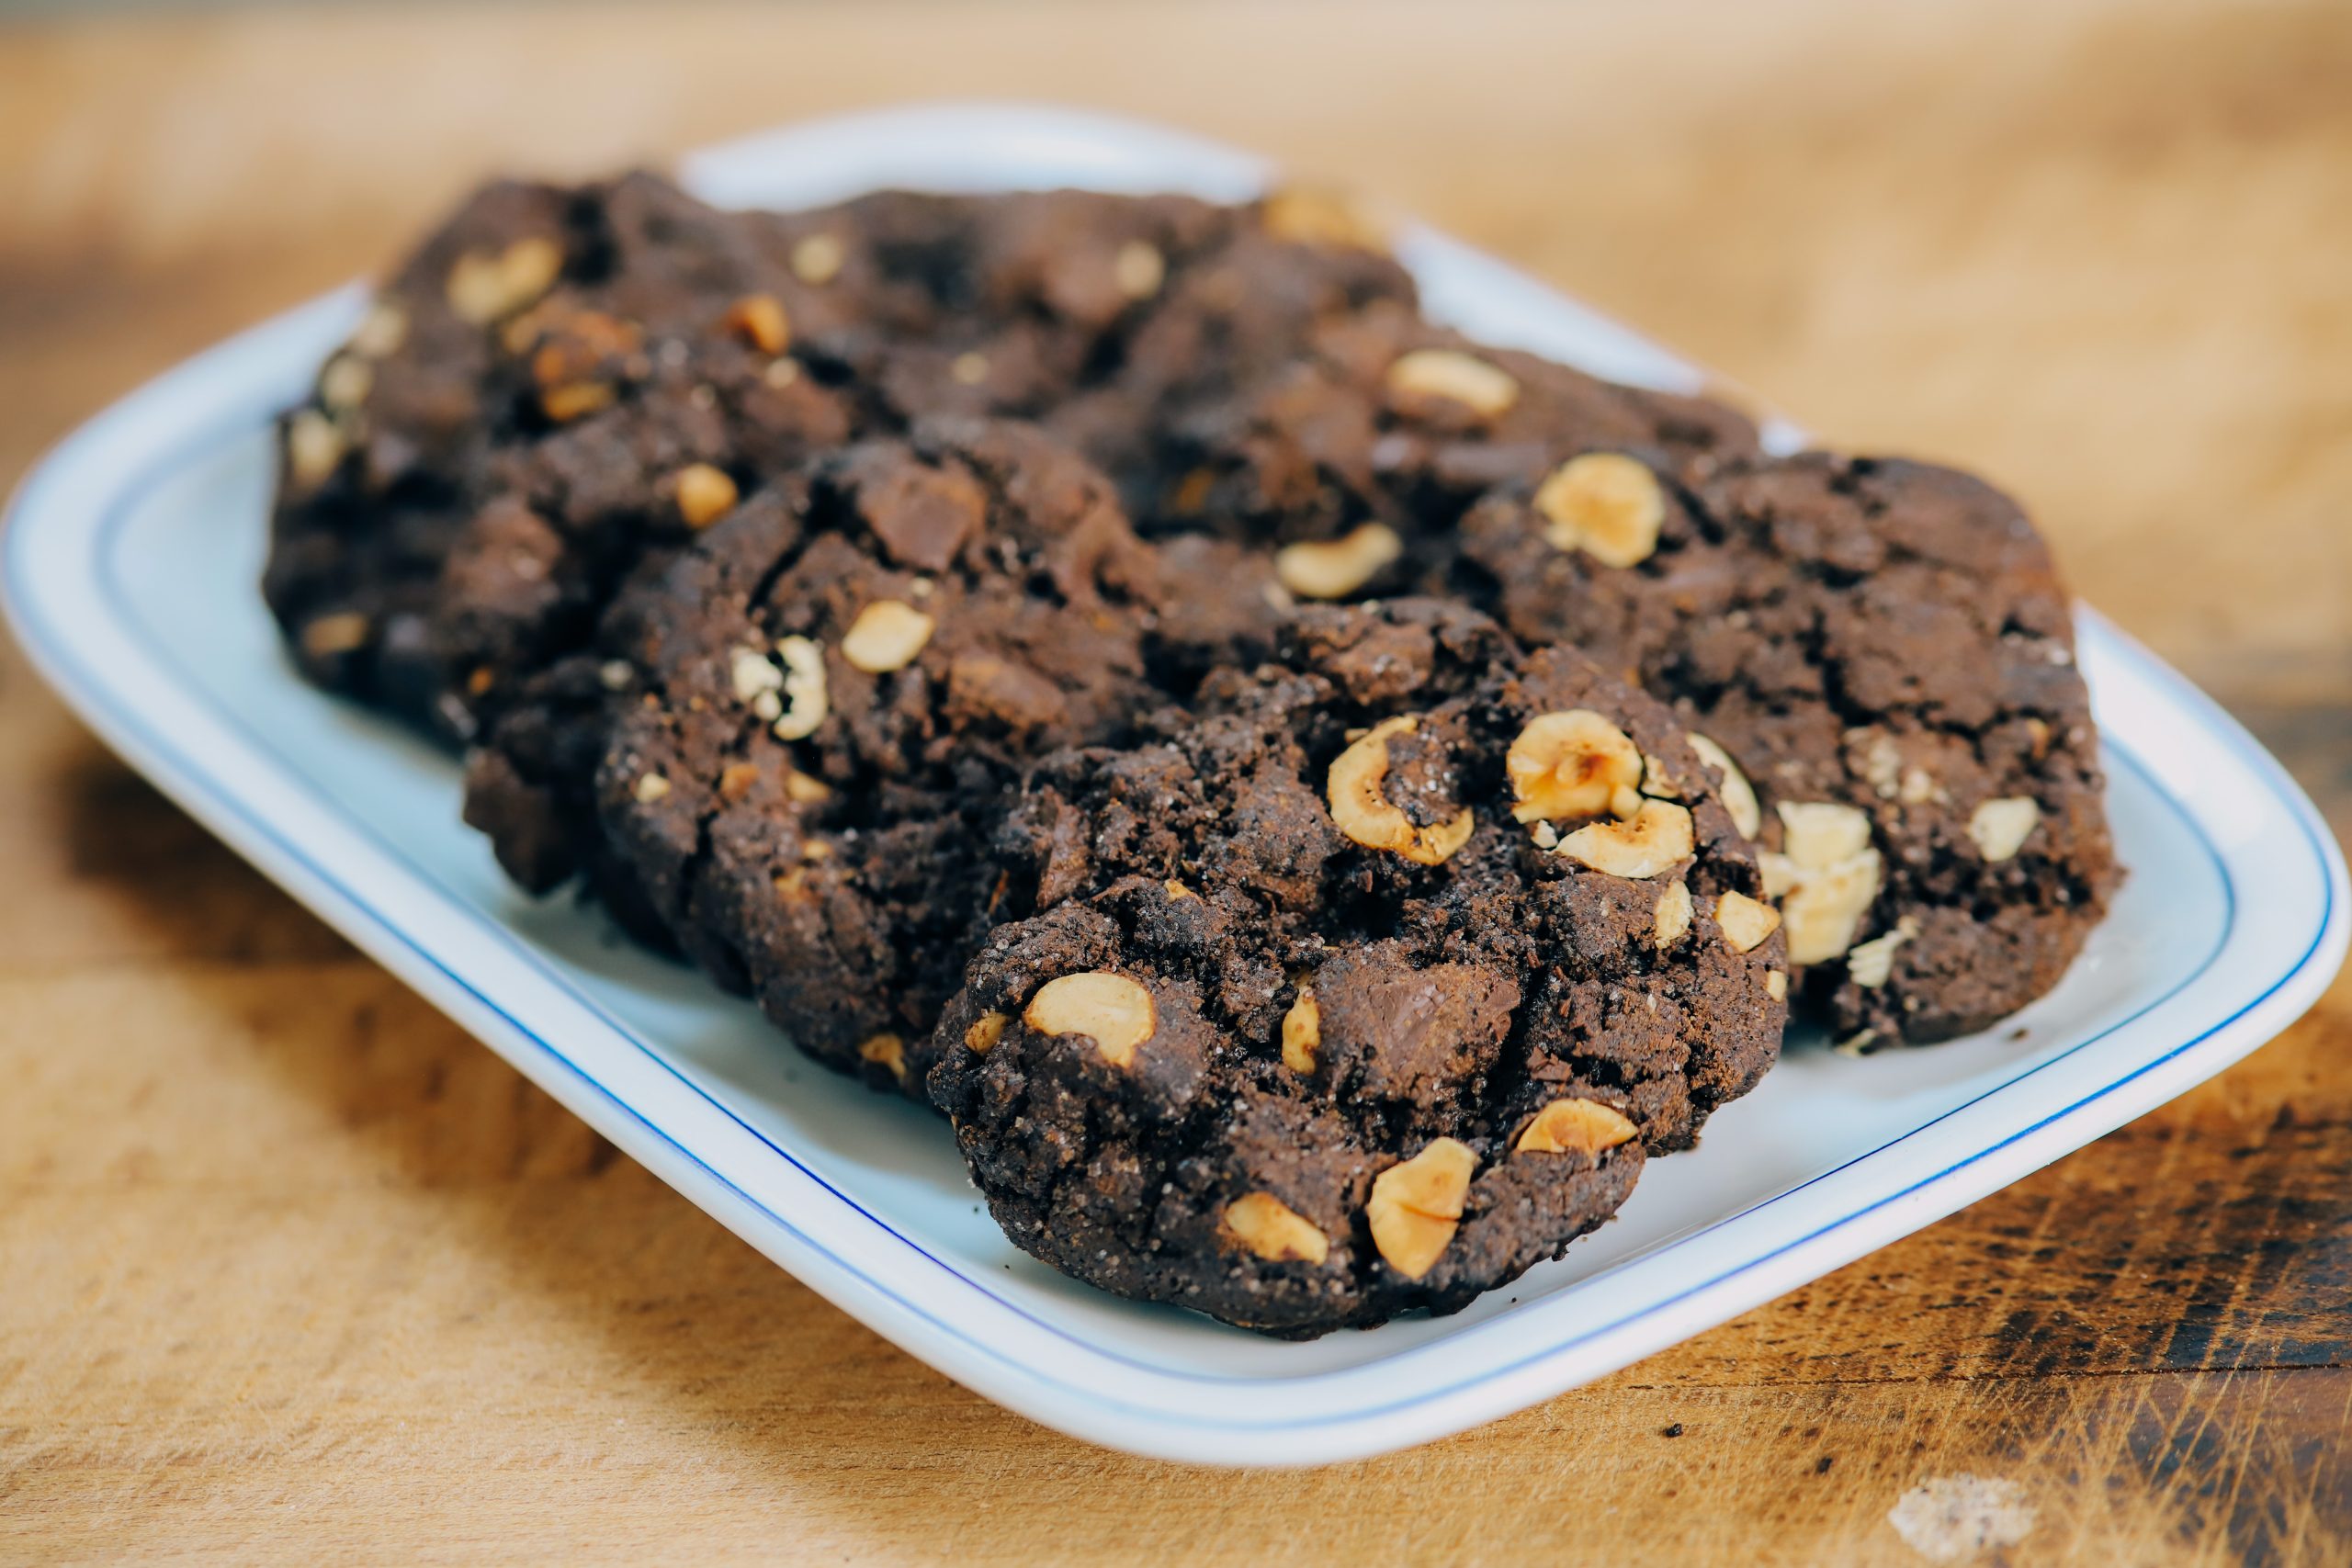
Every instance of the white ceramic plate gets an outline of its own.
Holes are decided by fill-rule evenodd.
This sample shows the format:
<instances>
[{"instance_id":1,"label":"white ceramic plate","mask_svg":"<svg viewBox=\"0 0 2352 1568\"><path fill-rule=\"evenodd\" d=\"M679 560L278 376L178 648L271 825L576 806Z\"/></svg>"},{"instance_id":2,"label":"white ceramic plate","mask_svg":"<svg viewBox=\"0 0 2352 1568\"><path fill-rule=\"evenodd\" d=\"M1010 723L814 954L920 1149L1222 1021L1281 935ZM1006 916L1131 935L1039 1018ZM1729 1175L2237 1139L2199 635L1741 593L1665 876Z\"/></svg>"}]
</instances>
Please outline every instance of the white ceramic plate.
<instances>
[{"instance_id":1,"label":"white ceramic plate","mask_svg":"<svg viewBox=\"0 0 2352 1568\"><path fill-rule=\"evenodd\" d=\"M753 1013L679 969L619 943L592 912L516 896L458 819L453 764L388 724L304 686L284 659L256 592L269 485L268 423L356 320L363 295L354 287L286 314L180 367L91 422L49 457L17 495L4 547L6 609L47 678L109 743L223 839L628 1153L844 1310L970 1387L1066 1432L1141 1453L1227 1463L1326 1461L1422 1441L1520 1408L1719 1323L1994 1190L2204 1079L2279 1031L2319 994L2346 951L2344 863L2304 796L2250 738L2199 693L2093 614L2083 616L2081 655L2106 735L2113 824L2130 876L2111 917L2058 991L1995 1032L1935 1049L1853 1060L1800 1043L1758 1091L1715 1116L1700 1150L1655 1163L1614 1224L1463 1314L1289 1345L1092 1292L1018 1255L989 1222L938 1123L806 1064ZM944 106L802 126L693 157L686 179L718 201L799 206L890 184L953 190L1071 185L1243 197L1264 177L1259 160L1156 129L1042 109ZM1400 244L1435 311L1484 338L1536 348L1614 377L1685 389L1696 370L1503 265L1419 231Z\"/></svg>"}]
</instances>

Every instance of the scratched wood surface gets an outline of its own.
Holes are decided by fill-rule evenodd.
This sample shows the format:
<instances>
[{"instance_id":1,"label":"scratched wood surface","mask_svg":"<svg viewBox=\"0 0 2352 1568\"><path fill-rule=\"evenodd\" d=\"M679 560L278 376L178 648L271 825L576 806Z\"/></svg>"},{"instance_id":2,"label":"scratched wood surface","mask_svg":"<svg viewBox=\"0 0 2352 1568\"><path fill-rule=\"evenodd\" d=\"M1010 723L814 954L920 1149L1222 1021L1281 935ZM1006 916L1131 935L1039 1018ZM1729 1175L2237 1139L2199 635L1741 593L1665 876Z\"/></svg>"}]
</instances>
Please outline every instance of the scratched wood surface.
<instances>
[{"instance_id":1,"label":"scratched wood surface","mask_svg":"<svg viewBox=\"0 0 2352 1568\"><path fill-rule=\"evenodd\" d=\"M1787 1298L1588 1389L1419 1452L1310 1473L1229 1473L1125 1460L1053 1436L967 1393L826 1306L595 1137L271 888L105 754L6 650L0 671L0 1559L415 1560L763 1557L864 1562L1531 1561L2352 1562L2352 981L2245 1066L2008 1190ZM1084 7L1081 5L260 10L0 29L0 480L108 398L227 331L379 260L473 176L497 167L582 173L799 115L921 96L1031 96L1119 107L1212 131L1363 185L1565 283L1848 444L1966 460L2028 498L2086 595L2215 691L2281 752L2345 832L2352 809L2352 19L2344 6L1999 0L1968 6L1786 5Z\"/></svg>"}]
</instances>

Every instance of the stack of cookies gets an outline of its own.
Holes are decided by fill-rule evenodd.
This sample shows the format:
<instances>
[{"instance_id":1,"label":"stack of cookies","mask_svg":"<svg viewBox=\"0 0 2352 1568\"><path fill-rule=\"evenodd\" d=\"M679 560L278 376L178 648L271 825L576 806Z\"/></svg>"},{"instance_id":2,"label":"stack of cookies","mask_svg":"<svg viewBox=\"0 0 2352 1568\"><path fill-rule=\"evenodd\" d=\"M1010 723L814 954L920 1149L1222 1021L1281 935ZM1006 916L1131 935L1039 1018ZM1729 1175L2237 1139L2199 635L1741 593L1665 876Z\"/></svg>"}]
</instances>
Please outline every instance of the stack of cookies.
<instances>
[{"instance_id":1,"label":"stack of cookies","mask_svg":"<svg viewBox=\"0 0 2352 1568\"><path fill-rule=\"evenodd\" d=\"M630 932L750 997L809 1055L940 1110L1006 1234L1028 1252L1106 1289L1294 1337L1461 1304L1564 1250L1772 1065L1792 1007L1860 1050L1973 1032L2050 988L2102 913L2115 874L2064 595L2041 541L2011 502L1966 475L1905 462L1765 455L1740 414L1474 344L1428 321L1375 228L1342 202L1291 191L1243 207L1063 191L983 197L881 194L816 212L719 213L647 174L586 186L491 186L424 243L287 420L266 592L304 673L463 750L466 816L525 888L581 887Z\"/></svg>"}]
</instances>

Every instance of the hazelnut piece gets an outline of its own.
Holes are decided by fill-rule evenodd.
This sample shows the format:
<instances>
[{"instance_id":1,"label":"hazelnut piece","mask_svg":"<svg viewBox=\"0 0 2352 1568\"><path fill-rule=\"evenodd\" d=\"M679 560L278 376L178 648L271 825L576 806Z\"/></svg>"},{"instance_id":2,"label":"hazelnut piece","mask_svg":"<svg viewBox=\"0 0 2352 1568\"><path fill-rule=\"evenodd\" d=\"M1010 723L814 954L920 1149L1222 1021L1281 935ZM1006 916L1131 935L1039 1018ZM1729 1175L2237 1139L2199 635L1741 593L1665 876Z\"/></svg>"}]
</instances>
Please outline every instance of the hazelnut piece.
<instances>
[{"instance_id":1,"label":"hazelnut piece","mask_svg":"<svg viewBox=\"0 0 2352 1568\"><path fill-rule=\"evenodd\" d=\"M641 348L644 334L639 324L599 310L572 310L552 313L544 307L510 324L505 334L515 353L536 342L530 355L530 373L540 389L542 408L550 407L550 400L593 399L598 373L612 361L632 359ZM613 391L605 386L604 400L609 401Z\"/></svg>"},{"instance_id":2,"label":"hazelnut piece","mask_svg":"<svg viewBox=\"0 0 2352 1568\"><path fill-rule=\"evenodd\" d=\"M1991 798L1979 805L1972 814L1967 829L1985 862L1996 864L2013 858L2041 820L2041 811L2037 802L2030 796Z\"/></svg>"},{"instance_id":3,"label":"hazelnut piece","mask_svg":"<svg viewBox=\"0 0 2352 1568\"><path fill-rule=\"evenodd\" d=\"M1782 803L1775 807L1783 823L1783 852L1802 869L1826 870L1866 851L1871 845L1871 822L1866 814L1853 807L1835 802Z\"/></svg>"},{"instance_id":4,"label":"hazelnut piece","mask_svg":"<svg viewBox=\"0 0 2352 1568\"><path fill-rule=\"evenodd\" d=\"M1857 986L1873 989L1883 987L1891 977L1895 955L1898 949L1917 935L1918 928L1912 917L1905 916L1895 928L1870 941L1854 944L1847 954L1848 976Z\"/></svg>"},{"instance_id":5,"label":"hazelnut piece","mask_svg":"<svg viewBox=\"0 0 2352 1568\"><path fill-rule=\"evenodd\" d=\"M1388 800L1381 791L1389 768L1387 739L1394 735L1415 733L1419 721L1415 716L1397 716L1383 721L1352 742L1332 764L1327 778L1327 798L1332 820L1350 840L1366 848L1393 852L1423 865L1442 864L1466 842L1475 826L1473 812L1467 807L1447 823L1423 828L1416 827L1401 809Z\"/></svg>"},{"instance_id":6,"label":"hazelnut piece","mask_svg":"<svg viewBox=\"0 0 2352 1568\"><path fill-rule=\"evenodd\" d=\"M1508 411L1517 400L1520 387L1513 377L1494 365L1461 351L1449 349L1419 349L1406 353L1390 365L1385 378L1393 399L1409 409L1435 400L1458 404L1484 418L1494 418Z\"/></svg>"},{"instance_id":7,"label":"hazelnut piece","mask_svg":"<svg viewBox=\"0 0 2352 1568\"><path fill-rule=\"evenodd\" d=\"M780 694L785 682L784 672L771 660L752 649L736 649L730 666L730 682L735 697L769 722L780 716L783 710Z\"/></svg>"},{"instance_id":8,"label":"hazelnut piece","mask_svg":"<svg viewBox=\"0 0 2352 1568\"><path fill-rule=\"evenodd\" d=\"M1644 800L1632 820L1595 822L1564 837L1555 852L1608 874L1634 879L1655 876L1691 855L1695 842L1691 816L1686 807L1663 801Z\"/></svg>"},{"instance_id":9,"label":"hazelnut piece","mask_svg":"<svg viewBox=\"0 0 2352 1568\"><path fill-rule=\"evenodd\" d=\"M1115 287L1124 297L1136 300L1149 299L1159 291L1165 279L1166 266L1165 257L1156 246L1140 240L1127 242L1115 253L1113 262L1113 276Z\"/></svg>"},{"instance_id":10,"label":"hazelnut piece","mask_svg":"<svg viewBox=\"0 0 2352 1568\"><path fill-rule=\"evenodd\" d=\"M1227 1205L1223 1213L1224 1228L1256 1257L1270 1261L1299 1260L1317 1265L1324 1264L1329 1253L1329 1239L1318 1228L1269 1193L1253 1191Z\"/></svg>"},{"instance_id":11,"label":"hazelnut piece","mask_svg":"<svg viewBox=\"0 0 2352 1568\"><path fill-rule=\"evenodd\" d=\"M1605 566L1628 569L1648 558L1656 550L1666 513L1665 494L1653 470L1636 459L1618 453L1589 453L1570 459L1553 471L1534 493L1533 505L1544 520L1544 537L1559 551L1580 549Z\"/></svg>"},{"instance_id":12,"label":"hazelnut piece","mask_svg":"<svg viewBox=\"0 0 2352 1568\"><path fill-rule=\"evenodd\" d=\"M1311 988L1302 987L1294 1003L1285 1014L1281 1028L1282 1060L1287 1068L1301 1075L1310 1074L1316 1069L1320 1042L1320 1009Z\"/></svg>"},{"instance_id":13,"label":"hazelnut piece","mask_svg":"<svg viewBox=\"0 0 2352 1568\"><path fill-rule=\"evenodd\" d=\"M1784 852L1758 855L1768 897L1779 897L1787 932L1790 963L1800 966L1837 958L1848 953L1882 884L1883 859L1871 843L1871 821L1864 813L1849 806L1831 802L1783 803L1775 807L1784 825Z\"/></svg>"},{"instance_id":14,"label":"hazelnut piece","mask_svg":"<svg viewBox=\"0 0 2352 1568\"><path fill-rule=\"evenodd\" d=\"M899 670L914 660L930 639L936 625L933 617L899 600L879 600L864 607L840 643L842 656L851 666L868 673L885 673Z\"/></svg>"},{"instance_id":15,"label":"hazelnut piece","mask_svg":"<svg viewBox=\"0 0 2352 1568\"><path fill-rule=\"evenodd\" d=\"M1578 1151L1594 1156L1630 1141L1639 1133L1636 1125L1617 1110L1595 1100L1567 1097L1548 1103L1532 1118L1513 1144L1514 1152L1557 1152Z\"/></svg>"},{"instance_id":16,"label":"hazelnut piece","mask_svg":"<svg viewBox=\"0 0 2352 1568\"><path fill-rule=\"evenodd\" d=\"M782 355L790 341L789 321L784 307L773 295L763 293L742 296L731 305L722 319L722 328L760 352L772 356Z\"/></svg>"},{"instance_id":17,"label":"hazelnut piece","mask_svg":"<svg viewBox=\"0 0 2352 1568\"><path fill-rule=\"evenodd\" d=\"M1781 905L1787 930L1790 963L1802 965L1827 961L1846 954L1880 888L1883 865L1879 852L1871 849L1825 871L1801 871Z\"/></svg>"},{"instance_id":18,"label":"hazelnut piece","mask_svg":"<svg viewBox=\"0 0 2352 1568\"><path fill-rule=\"evenodd\" d=\"M1403 556L1404 544L1394 529L1381 523L1364 523L1337 540L1299 542L1283 547L1275 553L1275 575L1283 587L1300 597L1316 600L1338 600L1358 592L1381 570Z\"/></svg>"},{"instance_id":19,"label":"hazelnut piece","mask_svg":"<svg viewBox=\"0 0 2352 1568\"><path fill-rule=\"evenodd\" d=\"M1432 1268L1455 1234L1477 1160L1475 1152L1457 1139L1441 1136L1409 1159L1388 1168L1375 1178L1365 1210L1374 1247L1392 1268L1408 1279L1419 1280Z\"/></svg>"},{"instance_id":20,"label":"hazelnut piece","mask_svg":"<svg viewBox=\"0 0 2352 1568\"><path fill-rule=\"evenodd\" d=\"M782 686L786 699L785 710L773 722L773 731L780 739L794 740L808 737L821 725L829 713L828 686L821 649L810 639L800 635L781 638L775 648L786 667Z\"/></svg>"},{"instance_id":21,"label":"hazelnut piece","mask_svg":"<svg viewBox=\"0 0 2352 1568\"><path fill-rule=\"evenodd\" d=\"M1385 229L1362 204L1337 191L1295 186L1269 194L1261 207L1261 222L1267 232L1277 239L1299 244L1353 248L1383 253L1387 249Z\"/></svg>"},{"instance_id":22,"label":"hazelnut piece","mask_svg":"<svg viewBox=\"0 0 2352 1568\"><path fill-rule=\"evenodd\" d=\"M823 286L839 275L845 262L845 251L840 240L831 234L820 232L807 236L793 245L789 264L796 277L811 286Z\"/></svg>"},{"instance_id":23,"label":"hazelnut piece","mask_svg":"<svg viewBox=\"0 0 2352 1568\"><path fill-rule=\"evenodd\" d=\"M723 470L707 463L695 463L679 469L673 480L676 505L683 520L692 528L704 528L734 507L740 496L736 482Z\"/></svg>"},{"instance_id":24,"label":"hazelnut piece","mask_svg":"<svg viewBox=\"0 0 2352 1568\"><path fill-rule=\"evenodd\" d=\"M1518 803L1512 814L1520 823L1601 814L1640 784L1645 767L1640 750L1617 725L1593 710L1580 708L1540 714L1514 739L1506 754L1506 770Z\"/></svg>"},{"instance_id":25,"label":"hazelnut piece","mask_svg":"<svg viewBox=\"0 0 2352 1568\"><path fill-rule=\"evenodd\" d=\"M1868 743L1860 760L1862 774L1881 798L1895 798L1904 767L1904 755L1889 735L1858 729L1848 732L1849 744L1868 734Z\"/></svg>"},{"instance_id":26,"label":"hazelnut piece","mask_svg":"<svg viewBox=\"0 0 2352 1568\"><path fill-rule=\"evenodd\" d=\"M304 625L299 637L304 652L313 658L325 658L353 651L366 645L370 636L370 624L367 615L356 612L337 612L318 616Z\"/></svg>"},{"instance_id":27,"label":"hazelnut piece","mask_svg":"<svg viewBox=\"0 0 2352 1568\"><path fill-rule=\"evenodd\" d=\"M718 782L718 792L722 799L731 803L739 802L747 797L758 782L759 769L758 764L749 761L739 761L728 765L722 770Z\"/></svg>"},{"instance_id":28,"label":"hazelnut piece","mask_svg":"<svg viewBox=\"0 0 2352 1568\"><path fill-rule=\"evenodd\" d=\"M355 354L342 354L329 361L321 373L319 383L320 400L329 409L347 412L363 403L373 386L374 369L367 359Z\"/></svg>"},{"instance_id":29,"label":"hazelnut piece","mask_svg":"<svg viewBox=\"0 0 2352 1568\"><path fill-rule=\"evenodd\" d=\"M899 1034L885 1032L874 1035L857 1045L857 1055L862 1061L885 1066L900 1084L907 1082L908 1069L906 1065L904 1042Z\"/></svg>"},{"instance_id":30,"label":"hazelnut piece","mask_svg":"<svg viewBox=\"0 0 2352 1568\"><path fill-rule=\"evenodd\" d=\"M1707 764L1714 768L1720 775L1718 794L1739 832L1752 840L1761 829L1761 815L1758 800L1748 779L1719 744L1703 735L1692 731L1688 738L1692 750Z\"/></svg>"},{"instance_id":31,"label":"hazelnut piece","mask_svg":"<svg viewBox=\"0 0 2352 1568\"><path fill-rule=\"evenodd\" d=\"M374 359L386 357L398 351L407 336L408 316L401 306L389 300L379 299L371 304L347 343L347 347L354 353Z\"/></svg>"},{"instance_id":32,"label":"hazelnut piece","mask_svg":"<svg viewBox=\"0 0 2352 1568\"><path fill-rule=\"evenodd\" d=\"M583 381L561 384L548 389L540 394L540 406L549 420L559 423L569 423L611 406L616 399L616 388L605 382Z\"/></svg>"},{"instance_id":33,"label":"hazelnut piece","mask_svg":"<svg viewBox=\"0 0 2352 1568\"><path fill-rule=\"evenodd\" d=\"M528 237L516 241L495 254L471 251L458 257L446 281L445 295L452 312L468 323L486 324L531 304L553 287L563 264L563 250L554 240L544 237Z\"/></svg>"},{"instance_id":34,"label":"hazelnut piece","mask_svg":"<svg viewBox=\"0 0 2352 1568\"><path fill-rule=\"evenodd\" d=\"M1655 943L1661 950L1669 947L1688 931L1693 919L1693 903L1686 883L1678 879L1659 898L1655 908Z\"/></svg>"},{"instance_id":35,"label":"hazelnut piece","mask_svg":"<svg viewBox=\"0 0 2352 1568\"><path fill-rule=\"evenodd\" d=\"M1717 900L1714 917L1727 942L1736 953L1747 953L1762 942L1781 925L1782 916L1770 906L1736 891L1726 891Z\"/></svg>"},{"instance_id":36,"label":"hazelnut piece","mask_svg":"<svg viewBox=\"0 0 2352 1568\"><path fill-rule=\"evenodd\" d=\"M1046 1035L1083 1034L1092 1038L1104 1059L1117 1067L1131 1065L1137 1047L1151 1038L1156 1029L1156 1014L1150 993L1136 980L1105 971L1085 971L1050 980L1035 994L1024 1011L1023 1020L1031 1029Z\"/></svg>"},{"instance_id":37,"label":"hazelnut piece","mask_svg":"<svg viewBox=\"0 0 2352 1568\"><path fill-rule=\"evenodd\" d=\"M340 464L345 450L345 436L331 419L315 410L306 409L295 412L288 422L286 442L288 474L297 485L308 491L322 484Z\"/></svg>"},{"instance_id":38,"label":"hazelnut piece","mask_svg":"<svg viewBox=\"0 0 2352 1568\"><path fill-rule=\"evenodd\" d=\"M1645 774L1641 792L1657 798L1679 801L1683 798L1683 791L1672 777L1665 762L1654 754L1643 752Z\"/></svg>"},{"instance_id":39,"label":"hazelnut piece","mask_svg":"<svg viewBox=\"0 0 2352 1568\"><path fill-rule=\"evenodd\" d=\"M1008 1016L1001 1012L989 1011L982 1015L966 1031L963 1038L965 1045L976 1054L985 1054L998 1043L1010 1021Z\"/></svg>"}]
</instances>

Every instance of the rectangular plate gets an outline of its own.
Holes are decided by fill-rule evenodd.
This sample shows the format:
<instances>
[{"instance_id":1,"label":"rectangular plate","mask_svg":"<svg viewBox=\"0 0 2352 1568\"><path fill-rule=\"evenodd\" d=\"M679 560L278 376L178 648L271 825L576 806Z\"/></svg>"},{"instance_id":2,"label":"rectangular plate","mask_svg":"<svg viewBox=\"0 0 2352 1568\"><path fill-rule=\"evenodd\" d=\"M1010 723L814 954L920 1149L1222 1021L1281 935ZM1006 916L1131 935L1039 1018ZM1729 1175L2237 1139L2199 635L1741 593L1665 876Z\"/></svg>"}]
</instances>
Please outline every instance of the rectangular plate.
<instances>
[{"instance_id":1,"label":"rectangular plate","mask_svg":"<svg viewBox=\"0 0 2352 1568\"><path fill-rule=\"evenodd\" d=\"M1996 1190L2204 1079L2281 1030L2323 990L2346 948L2345 864L2308 801L2273 761L2213 704L2094 614L2083 614L2081 658L2105 733L2113 825L2130 877L2108 921L2058 991L1994 1032L1934 1049L1850 1059L1802 1041L1758 1091L1716 1115L1701 1149L1655 1163L1614 1224L1460 1314L1280 1344L1176 1310L1127 1303L1062 1278L1012 1249L988 1217L937 1122L814 1067L787 1048L750 1007L618 941L594 912L517 896L457 816L457 773L447 756L296 679L256 593L271 475L269 425L356 321L365 296L354 286L286 314L183 365L90 422L46 459L15 497L4 550L6 608L44 675L107 742L220 837L632 1156L842 1309L968 1386L1068 1433L1146 1454L1233 1464L1325 1462L1428 1439L1527 1405L1729 1318ZM1234 151L1129 122L1025 107L947 105L804 125L695 156L686 183L724 204L811 205L886 185L967 191L1070 185L1241 198L1261 186L1267 166ZM1702 384L1696 369L1493 259L1417 229L1398 243L1434 313L1483 338L1539 350L1612 377L1684 390Z\"/></svg>"}]
</instances>

